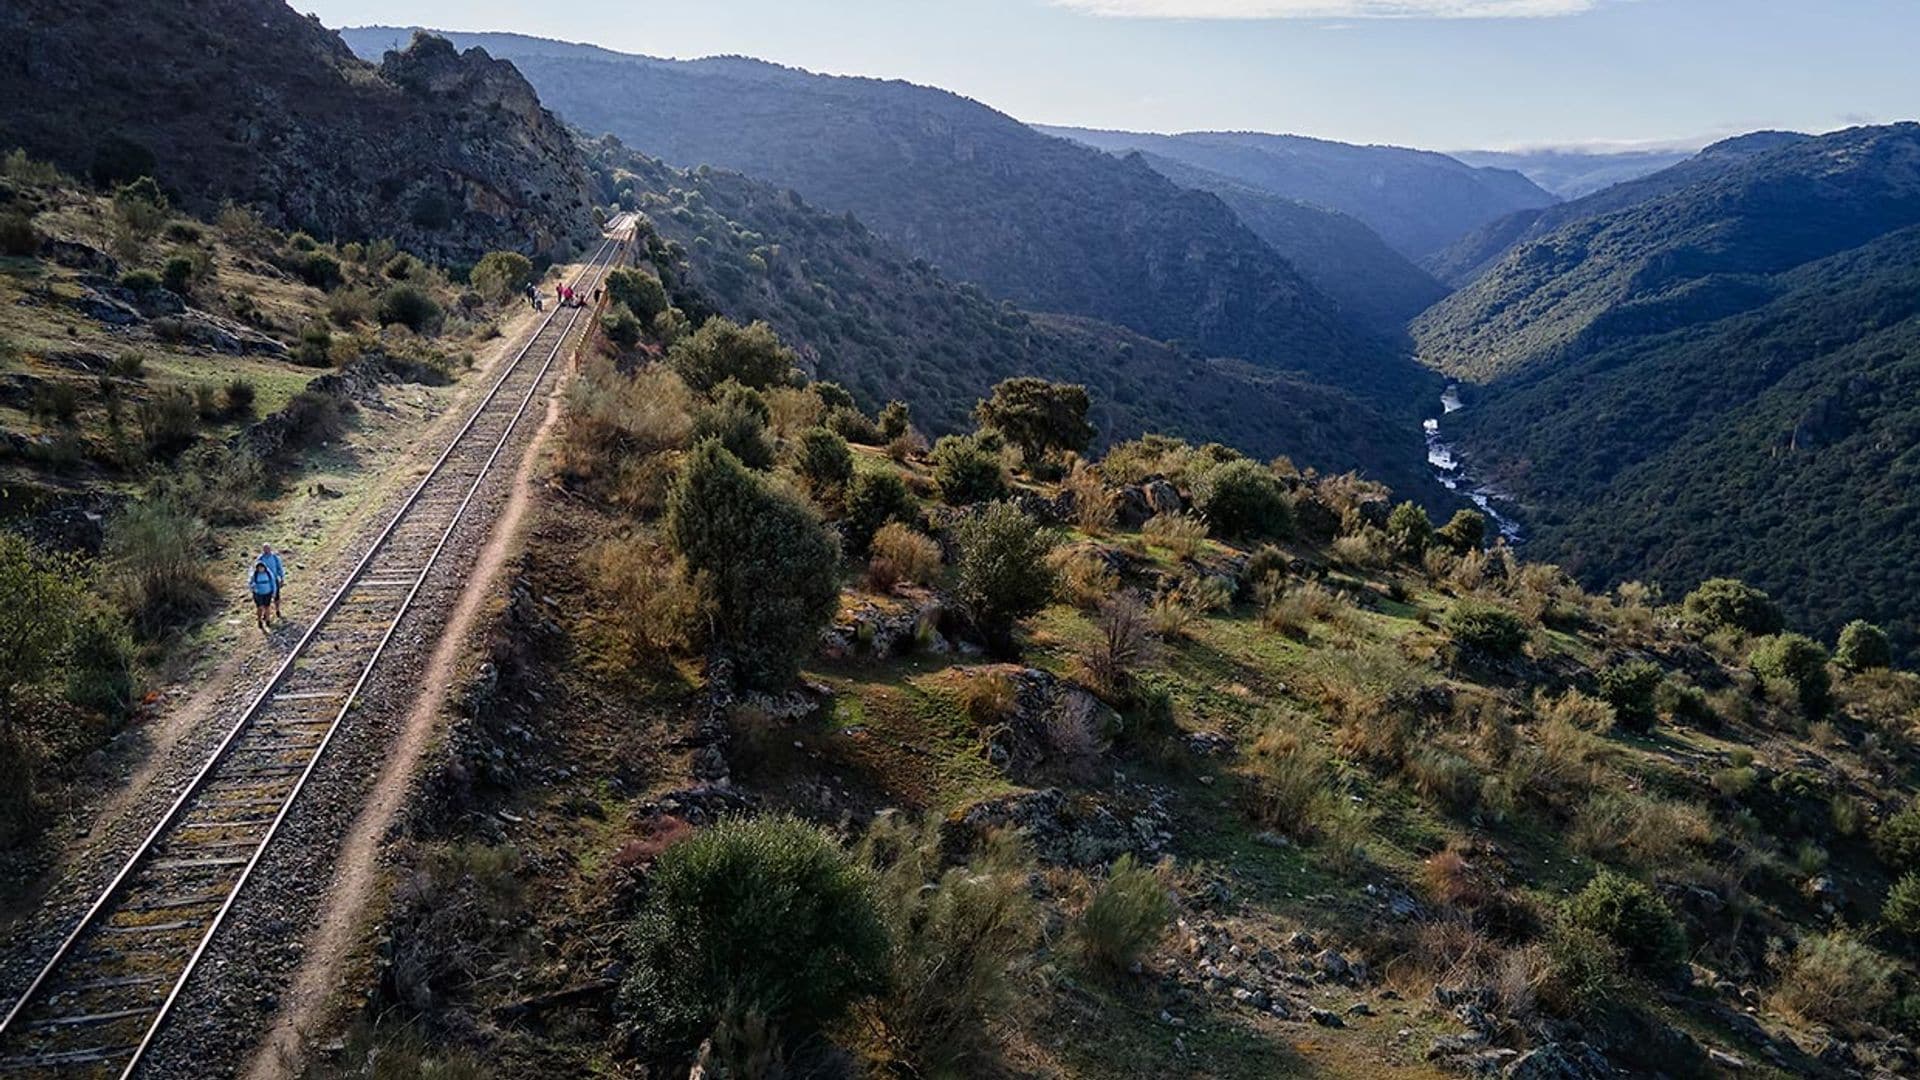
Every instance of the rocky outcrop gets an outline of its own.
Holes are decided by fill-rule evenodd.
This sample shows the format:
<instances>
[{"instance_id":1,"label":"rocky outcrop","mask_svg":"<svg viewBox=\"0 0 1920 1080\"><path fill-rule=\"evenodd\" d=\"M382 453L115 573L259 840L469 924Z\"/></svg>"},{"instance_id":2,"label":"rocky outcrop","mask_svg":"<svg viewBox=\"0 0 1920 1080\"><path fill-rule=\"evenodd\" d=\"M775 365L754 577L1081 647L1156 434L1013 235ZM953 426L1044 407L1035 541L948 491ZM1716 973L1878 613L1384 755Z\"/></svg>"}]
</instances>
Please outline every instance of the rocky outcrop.
<instances>
[{"instance_id":1,"label":"rocky outcrop","mask_svg":"<svg viewBox=\"0 0 1920 1080\"><path fill-rule=\"evenodd\" d=\"M1044 790L1007 795L977 803L952 815L943 827L943 843L954 852L969 851L993 829L1016 828L1025 836L1039 859L1055 865L1086 866L1104 865L1128 852L1147 861L1158 860L1172 840L1171 819L1161 795L1146 789L1113 793L1109 800L1085 794L1072 796L1054 787Z\"/></svg>"},{"instance_id":2,"label":"rocky outcrop","mask_svg":"<svg viewBox=\"0 0 1920 1080\"><path fill-rule=\"evenodd\" d=\"M197 0L189 5L127 5L104 0L23 0L0 7L0 126L13 142L78 174L151 173L180 205L206 215L228 199L254 207L272 224L341 240L390 237L408 250L458 263L497 248L566 255L593 241L593 180L573 139L511 65L476 49L460 54L441 38L422 39L377 67L356 59L334 33L276 0ZM110 265L88 258L89 267L106 271Z\"/></svg>"}]
</instances>

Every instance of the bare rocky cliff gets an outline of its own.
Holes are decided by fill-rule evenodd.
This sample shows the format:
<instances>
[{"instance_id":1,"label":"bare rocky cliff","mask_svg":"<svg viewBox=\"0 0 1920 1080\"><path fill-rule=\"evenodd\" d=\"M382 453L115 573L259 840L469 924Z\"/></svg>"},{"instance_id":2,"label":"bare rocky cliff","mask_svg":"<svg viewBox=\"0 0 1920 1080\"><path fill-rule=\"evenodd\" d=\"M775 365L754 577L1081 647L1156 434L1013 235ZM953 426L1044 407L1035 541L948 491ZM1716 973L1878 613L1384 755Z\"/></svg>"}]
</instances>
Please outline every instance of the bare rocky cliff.
<instances>
[{"instance_id":1,"label":"bare rocky cliff","mask_svg":"<svg viewBox=\"0 0 1920 1080\"><path fill-rule=\"evenodd\" d=\"M0 8L0 145L19 145L76 173L106 180L149 171L182 205L205 213L227 199L253 207L274 224L341 240L389 236L405 248L460 262L496 247L559 255L591 240L592 179L569 132L547 111L513 66L476 49L460 53L442 39L422 38L375 66L355 58L337 35L276 0L197 0L161 5L129 5L101 0L18 0Z\"/></svg>"}]
</instances>

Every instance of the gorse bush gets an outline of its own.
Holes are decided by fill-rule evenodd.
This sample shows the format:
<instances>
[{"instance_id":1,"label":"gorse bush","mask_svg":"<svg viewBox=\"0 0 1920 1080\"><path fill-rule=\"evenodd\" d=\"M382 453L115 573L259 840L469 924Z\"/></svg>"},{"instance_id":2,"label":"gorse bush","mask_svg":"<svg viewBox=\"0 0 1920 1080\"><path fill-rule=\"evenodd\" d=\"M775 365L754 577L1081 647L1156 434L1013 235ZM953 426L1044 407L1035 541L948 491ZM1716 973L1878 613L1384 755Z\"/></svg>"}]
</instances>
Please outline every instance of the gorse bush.
<instances>
[{"instance_id":1,"label":"gorse bush","mask_svg":"<svg viewBox=\"0 0 1920 1080\"><path fill-rule=\"evenodd\" d=\"M1497 658L1509 658L1519 654L1528 640L1528 628L1518 615L1502 608L1478 602L1462 600L1454 604L1444 619L1444 627L1456 643L1474 652Z\"/></svg>"},{"instance_id":2,"label":"gorse bush","mask_svg":"<svg viewBox=\"0 0 1920 1080\"><path fill-rule=\"evenodd\" d=\"M1756 676L1769 680L1778 680L1789 685L1809 718L1817 718L1825 713L1831 703L1831 681L1826 669L1828 657L1824 648L1804 635L1784 633L1767 637L1755 645L1749 657L1749 665Z\"/></svg>"},{"instance_id":3,"label":"gorse bush","mask_svg":"<svg viewBox=\"0 0 1920 1080\"><path fill-rule=\"evenodd\" d=\"M790 817L723 821L667 849L654 865L644 905L628 933L629 972L618 993L618 1014L649 1058L664 1059L687 1053L730 1010L759 1013L787 1040L801 1040L840 1018L857 1001L887 988L891 942L875 896L875 878L820 830Z\"/></svg>"},{"instance_id":4,"label":"gorse bush","mask_svg":"<svg viewBox=\"0 0 1920 1080\"><path fill-rule=\"evenodd\" d=\"M1623 728L1643 734L1651 730L1657 717L1655 697L1663 676L1658 666L1647 661L1630 661L1612 665L1601 672L1598 677L1600 697L1613 707L1617 721Z\"/></svg>"},{"instance_id":5,"label":"gorse bush","mask_svg":"<svg viewBox=\"0 0 1920 1080\"><path fill-rule=\"evenodd\" d=\"M1163 937L1173 914L1172 903L1158 873L1152 868L1139 865L1131 854L1124 854L1112 866L1106 881L1097 889L1079 921L1076 935L1083 957L1094 968L1110 975L1125 972Z\"/></svg>"},{"instance_id":6,"label":"gorse bush","mask_svg":"<svg viewBox=\"0 0 1920 1080\"><path fill-rule=\"evenodd\" d=\"M694 573L703 574L714 614L715 639L737 660L741 679L749 685L773 687L789 682L838 606L838 543L804 502L756 477L714 439L697 444L667 497L666 535Z\"/></svg>"},{"instance_id":7,"label":"gorse bush","mask_svg":"<svg viewBox=\"0 0 1920 1080\"><path fill-rule=\"evenodd\" d=\"M990 452L977 437L948 435L938 440L932 450L930 459L934 467L934 476L943 500L952 505L965 505L989 501L1003 497L1007 489L1004 471L998 454Z\"/></svg>"},{"instance_id":8,"label":"gorse bush","mask_svg":"<svg viewBox=\"0 0 1920 1080\"><path fill-rule=\"evenodd\" d=\"M1214 534L1229 538L1285 537L1292 533L1291 510L1283 486L1271 471L1248 459L1234 459L1202 471L1191 486L1195 506Z\"/></svg>"},{"instance_id":9,"label":"gorse bush","mask_svg":"<svg viewBox=\"0 0 1920 1080\"><path fill-rule=\"evenodd\" d=\"M1734 579L1717 578L1705 581L1683 599L1682 608L1689 621L1704 630L1732 630L1750 634L1775 634L1785 625L1781 611L1765 592Z\"/></svg>"},{"instance_id":10,"label":"gorse bush","mask_svg":"<svg viewBox=\"0 0 1920 1080\"><path fill-rule=\"evenodd\" d=\"M1686 946L1684 932L1663 900L1648 885L1603 868L1568 904L1565 915L1571 924L1599 935L1616 946L1633 965L1650 971L1665 972L1685 962Z\"/></svg>"},{"instance_id":11,"label":"gorse bush","mask_svg":"<svg viewBox=\"0 0 1920 1080\"><path fill-rule=\"evenodd\" d=\"M1891 667L1892 657L1889 639L1882 629L1863 620L1854 620L1844 627L1839 637L1834 657L1835 662L1849 671L1858 672Z\"/></svg>"}]
</instances>

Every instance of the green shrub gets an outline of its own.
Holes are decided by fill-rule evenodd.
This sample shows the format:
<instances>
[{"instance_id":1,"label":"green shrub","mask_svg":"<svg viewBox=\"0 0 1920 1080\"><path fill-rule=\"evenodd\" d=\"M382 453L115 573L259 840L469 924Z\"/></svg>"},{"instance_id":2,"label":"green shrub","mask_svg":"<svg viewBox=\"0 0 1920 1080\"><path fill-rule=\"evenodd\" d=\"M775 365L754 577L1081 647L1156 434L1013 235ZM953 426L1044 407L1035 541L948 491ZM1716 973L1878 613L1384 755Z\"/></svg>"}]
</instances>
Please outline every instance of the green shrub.
<instances>
[{"instance_id":1,"label":"green shrub","mask_svg":"<svg viewBox=\"0 0 1920 1080\"><path fill-rule=\"evenodd\" d=\"M1621 999L1626 987L1623 971L1625 964L1622 952L1605 934L1571 923L1563 918L1555 924L1546 942L1546 967L1542 996L1548 1005L1563 1015L1587 1016L1605 1012Z\"/></svg>"},{"instance_id":2,"label":"green shrub","mask_svg":"<svg viewBox=\"0 0 1920 1080\"><path fill-rule=\"evenodd\" d=\"M150 237L160 229L169 216L170 202L149 175L138 175L116 189L113 199L115 218L134 235L144 238Z\"/></svg>"},{"instance_id":3,"label":"green shrub","mask_svg":"<svg viewBox=\"0 0 1920 1080\"><path fill-rule=\"evenodd\" d=\"M1567 905L1566 918L1571 925L1596 933L1620 949L1630 963L1645 970L1659 972L1671 970L1685 962L1686 947L1685 934L1665 902L1646 884L1603 868Z\"/></svg>"},{"instance_id":4,"label":"green shrub","mask_svg":"<svg viewBox=\"0 0 1920 1080\"><path fill-rule=\"evenodd\" d=\"M136 269L124 273L119 280L120 286L136 293L146 293L155 291L161 288L163 283L161 277L150 270Z\"/></svg>"},{"instance_id":5,"label":"green shrub","mask_svg":"<svg viewBox=\"0 0 1920 1080\"><path fill-rule=\"evenodd\" d=\"M38 253L41 239L28 213L14 210L0 215L0 255L12 257L29 257Z\"/></svg>"},{"instance_id":6,"label":"green shrub","mask_svg":"<svg viewBox=\"0 0 1920 1080\"><path fill-rule=\"evenodd\" d=\"M198 434L198 411L193 395L185 389L176 387L158 393L138 406L136 415L146 453L151 457L162 458L172 457L193 443Z\"/></svg>"},{"instance_id":7,"label":"green shrub","mask_svg":"<svg viewBox=\"0 0 1920 1080\"><path fill-rule=\"evenodd\" d=\"M850 483L847 498L847 510L843 528L848 547L855 554L865 553L877 531L890 522L912 525L918 516L913 499L901 477L890 469L885 471L857 473Z\"/></svg>"},{"instance_id":8,"label":"green shrub","mask_svg":"<svg viewBox=\"0 0 1920 1080\"><path fill-rule=\"evenodd\" d=\"M894 400L888 402L881 410L876 419L876 424L880 438L889 442L907 435L912 429L910 406L905 402Z\"/></svg>"},{"instance_id":9,"label":"green shrub","mask_svg":"<svg viewBox=\"0 0 1920 1080\"><path fill-rule=\"evenodd\" d=\"M989 501L1004 497L1008 488L999 455L988 450L976 437L947 435L939 439L932 450L930 460L934 468L934 477L944 501L957 506Z\"/></svg>"},{"instance_id":10,"label":"green shrub","mask_svg":"<svg viewBox=\"0 0 1920 1080\"><path fill-rule=\"evenodd\" d=\"M1920 937L1920 874L1909 873L1902 876L1889 890L1882 907L1881 920L1884 925L1909 938Z\"/></svg>"},{"instance_id":11,"label":"green shrub","mask_svg":"<svg viewBox=\"0 0 1920 1080\"><path fill-rule=\"evenodd\" d=\"M1444 627L1455 642L1464 648L1496 658L1506 658L1518 655L1528 639L1528 630L1522 619L1514 613L1492 605L1464 600L1453 605L1444 619Z\"/></svg>"},{"instance_id":12,"label":"green shrub","mask_svg":"<svg viewBox=\"0 0 1920 1080\"><path fill-rule=\"evenodd\" d=\"M78 416L80 397L78 389L72 383L57 381L41 381L34 384L30 406L33 414L67 425L73 424Z\"/></svg>"},{"instance_id":13,"label":"green shrub","mask_svg":"<svg viewBox=\"0 0 1920 1080\"><path fill-rule=\"evenodd\" d=\"M1844 627L1839 637L1834 658L1839 665L1849 671L1858 672L1892 667L1892 656L1888 636L1880 627L1862 620L1854 620Z\"/></svg>"},{"instance_id":14,"label":"green shrub","mask_svg":"<svg viewBox=\"0 0 1920 1080\"><path fill-rule=\"evenodd\" d=\"M674 547L694 572L706 575L706 592L715 612L714 638L738 662L740 678L750 686L780 686L791 679L838 607L838 544L807 504L755 476L716 441L709 439L696 445L667 497L666 532Z\"/></svg>"},{"instance_id":15,"label":"green shrub","mask_svg":"<svg viewBox=\"0 0 1920 1080\"><path fill-rule=\"evenodd\" d=\"M169 291L185 296L195 274L195 265L192 259L184 256L175 256L166 261L162 274L162 283Z\"/></svg>"},{"instance_id":16,"label":"green shrub","mask_svg":"<svg viewBox=\"0 0 1920 1080\"><path fill-rule=\"evenodd\" d=\"M1828 656L1825 649L1809 638L1796 633L1782 633L1765 638L1755 645L1748 660L1751 670L1762 679L1783 681L1792 687L1802 707L1809 717L1816 718L1824 714L1831 703L1831 683L1827 668Z\"/></svg>"},{"instance_id":17,"label":"green shrub","mask_svg":"<svg viewBox=\"0 0 1920 1080\"><path fill-rule=\"evenodd\" d=\"M1893 1001L1896 965L1863 941L1844 931L1801 938L1788 957L1774 995L1775 1003L1785 1011L1813 1023L1849 1025L1869 1020Z\"/></svg>"},{"instance_id":18,"label":"green shrub","mask_svg":"<svg viewBox=\"0 0 1920 1080\"><path fill-rule=\"evenodd\" d=\"M956 596L992 650L1004 655L1012 652L1012 631L1017 621L1040 611L1053 597L1057 578L1046 556L1054 546L1054 538L1014 505L1002 502L990 504L960 522L953 531L959 548Z\"/></svg>"},{"instance_id":19,"label":"green shrub","mask_svg":"<svg viewBox=\"0 0 1920 1080\"><path fill-rule=\"evenodd\" d=\"M1684 598L1682 608L1687 619L1703 631L1732 630L1750 634L1769 634L1778 632L1785 624L1780 610L1766 593L1734 579L1716 578L1704 582Z\"/></svg>"},{"instance_id":20,"label":"green shrub","mask_svg":"<svg viewBox=\"0 0 1920 1080\"><path fill-rule=\"evenodd\" d=\"M1647 661L1629 661L1612 665L1598 675L1599 696L1614 708L1618 725L1628 730L1643 734L1652 729L1657 717L1655 698L1663 677L1659 666Z\"/></svg>"},{"instance_id":21,"label":"green shrub","mask_svg":"<svg viewBox=\"0 0 1920 1080\"><path fill-rule=\"evenodd\" d=\"M788 381L795 366L794 356L765 322L756 322L744 328L724 318L715 317L702 324L698 330L677 342L668 350L668 363L695 391L706 392L731 379L753 389L762 389Z\"/></svg>"},{"instance_id":22,"label":"green shrub","mask_svg":"<svg viewBox=\"0 0 1920 1080\"><path fill-rule=\"evenodd\" d=\"M75 621L66 666L66 698L73 704L114 717L125 716L134 700L133 644L125 622L117 613L98 607L88 609Z\"/></svg>"},{"instance_id":23,"label":"green shrub","mask_svg":"<svg viewBox=\"0 0 1920 1080\"><path fill-rule=\"evenodd\" d=\"M852 480L854 467L852 455L845 440L824 427L815 426L801 433L795 452L795 468L801 478L817 497L838 496Z\"/></svg>"},{"instance_id":24,"label":"green shrub","mask_svg":"<svg viewBox=\"0 0 1920 1080\"><path fill-rule=\"evenodd\" d=\"M1174 910L1166 888L1155 869L1139 865L1131 854L1124 854L1112 865L1108 878L1095 893L1078 924L1076 936L1083 956L1095 968L1114 975L1126 971L1164 936Z\"/></svg>"},{"instance_id":25,"label":"green shrub","mask_svg":"<svg viewBox=\"0 0 1920 1080\"><path fill-rule=\"evenodd\" d=\"M324 323L309 323L302 329L299 344L294 348L293 358L295 362L307 367L325 367L331 365L333 340L330 332Z\"/></svg>"},{"instance_id":26,"label":"green shrub","mask_svg":"<svg viewBox=\"0 0 1920 1080\"><path fill-rule=\"evenodd\" d=\"M1874 844L1883 861L1897 874L1920 872L1920 800L1914 800L1884 821L1874 833Z\"/></svg>"},{"instance_id":27,"label":"green shrub","mask_svg":"<svg viewBox=\"0 0 1920 1080\"><path fill-rule=\"evenodd\" d=\"M414 332L426 335L436 334L444 323L444 312L441 306L422 289L411 285L395 285L381 294L378 311L378 320L383 325L403 325Z\"/></svg>"},{"instance_id":28,"label":"green shrub","mask_svg":"<svg viewBox=\"0 0 1920 1080\"><path fill-rule=\"evenodd\" d=\"M1235 459L1202 471L1192 485L1194 504L1215 535L1228 538L1286 537L1292 533L1292 516L1284 488L1271 471L1248 459Z\"/></svg>"},{"instance_id":29,"label":"green shrub","mask_svg":"<svg viewBox=\"0 0 1920 1080\"><path fill-rule=\"evenodd\" d=\"M534 269L532 262L527 256L515 251L495 251L482 256L469 271L468 281L482 296L495 303L501 303L521 293L532 280Z\"/></svg>"},{"instance_id":30,"label":"green shrub","mask_svg":"<svg viewBox=\"0 0 1920 1080\"><path fill-rule=\"evenodd\" d=\"M1721 723L1721 717L1704 691L1695 686L1669 681L1662 684L1656 691L1658 709L1676 723L1708 730L1717 729Z\"/></svg>"},{"instance_id":31,"label":"green shrub","mask_svg":"<svg viewBox=\"0 0 1920 1080\"><path fill-rule=\"evenodd\" d=\"M1411 501L1399 503L1390 514L1385 528L1386 534L1397 555L1404 559L1417 560L1422 556L1434 538L1434 528L1424 509Z\"/></svg>"},{"instance_id":32,"label":"green shrub","mask_svg":"<svg viewBox=\"0 0 1920 1080\"><path fill-rule=\"evenodd\" d=\"M1020 450L1029 468L1053 451L1084 452L1095 432L1087 417L1090 401L1085 386L1054 383L1035 377L1019 377L1001 381L975 409L980 426L997 432Z\"/></svg>"},{"instance_id":33,"label":"green shrub","mask_svg":"<svg viewBox=\"0 0 1920 1080\"><path fill-rule=\"evenodd\" d=\"M638 317L623 303L615 303L612 308L603 314L600 319L602 331L610 342L622 350L630 350L640 343L643 331L643 325Z\"/></svg>"},{"instance_id":34,"label":"green shrub","mask_svg":"<svg viewBox=\"0 0 1920 1080\"><path fill-rule=\"evenodd\" d=\"M256 398L256 387L250 379L237 376L227 382L223 390L225 405L228 412L235 415L245 415L251 412Z\"/></svg>"},{"instance_id":35,"label":"green shrub","mask_svg":"<svg viewBox=\"0 0 1920 1080\"><path fill-rule=\"evenodd\" d=\"M325 252L312 251L298 262L298 274L306 284L324 290L331 290L344 282L343 270L338 260Z\"/></svg>"},{"instance_id":36,"label":"green shrub","mask_svg":"<svg viewBox=\"0 0 1920 1080\"><path fill-rule=\"evenodd\" d=\"M696 408L694 416L694 436L695 440L714 439L749 469L764 471L772 467L775 451L768 429L770 414L766 399L757 391L730 380L715 389L712 399Z\"/></svg>"},{"instance_id":37,"label":"green shrub","mask_svg":"<svg viewBox=\"0 0 1920 1080\"><path fill-rule=\"evenodd\" d=\"M1241 571L1238 580L1239 588L1244 595L1251 595L1255 589L1272 579L1283 579L1290 573L1291 559L1284 551L1271 545L1262 545L1251 554Z\"/></svg>"},{"instance_id":38,"label":"green shrub","mask_svg":"<svg viewBox=\"0 0 1920 1080\"><path fill-rule=\"evenodd\" d=\"M823 424L850 443L870 446L879 445L882 441L877 424L854 407L833 407L827 413Z\"/></svg>"},{"instance_id":39,"label":"green shrub","mask_svg":"<svg viewBox=\"0 0 1920 1080\"><path fill-rule=\"evenodd\" d=\"M1463 509L1455 512L1447 523L1435 532L1434 537L1456 553L1463 554L1480 549L1485 544L1487 523L1485 516L1476 511Z\"/></svg>"},{"instance_id":40,"label":"green shrub","mask_svg":"<svg viewBox=\"0 0 1920 1080\"><path fill-rule=\"evenodd\" d=\"M886 989L890 942L875 896L875 879L820 830L790 817L724 821L666 849L649 879L645 904L629 929L627 948L631 966L618 994L618 1013L650 1058L674 1058L691 1050L730 1011L759 1014L788 1040L804 1039L840 1018L854 1002Z\"/></svg>"},{"instance_id":41,"label":"green shrub","mask_svg":"<svg viewBox=\"0 0 1920 1080\"><path fill-rule=\"evenodd\" d=\"M870 827L861 849L864 861L880 871L880 902L892 935L889 989L861 1010L884 1040L888 1057L914 1075L955 1077L980 1074L994 1047L991 1024L1015 1005L1014 968L1027 958L1039 931L1039 912L1028 883L1032 863L1017 835L1007 830L990 836L982 850L962 865L948 865L936 818L917 831L896 818L882 818Z\"/></svg>"},{"instance_id":42,"label":"green shrub","mask_svg":"<svg viewBox=\"0 0 1920 1080\"><path fill-rule=\"evenodd\" d=\"M650 323L670 307L669 299L660 279L643 270L613 270L607 277L606 289L610 298L629 307L639 318Z\"/></svg>"},{"instance_id":43,"label":"green shrub","mask_svg":"<svg viewBox=\"0 0 1920 1080\"><path fill-rule=\"evenodd\" d=\"M103 555L122 594L136 629L152 637L200 615L213 599L214 591L201 562L209 539L205 523L172 499L150 498L130 503L108 523Z\"/></svg>"}]
</instances>

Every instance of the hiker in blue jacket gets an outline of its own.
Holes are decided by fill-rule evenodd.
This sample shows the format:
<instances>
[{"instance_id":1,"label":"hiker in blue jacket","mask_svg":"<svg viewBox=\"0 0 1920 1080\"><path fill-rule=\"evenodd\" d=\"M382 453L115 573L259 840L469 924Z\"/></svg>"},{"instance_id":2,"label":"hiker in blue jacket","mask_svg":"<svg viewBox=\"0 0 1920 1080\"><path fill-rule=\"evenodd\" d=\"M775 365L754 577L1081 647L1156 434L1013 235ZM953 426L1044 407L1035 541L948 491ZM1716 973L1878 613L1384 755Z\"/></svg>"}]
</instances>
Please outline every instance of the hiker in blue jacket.
<instances>
[{"instance_id":1,"label":"hiker in blue jacket","mask_svg":"<svg viewBox=\"0 0 1920 1080\"><path fill-rule=\"evenodd\" d=\"M284 565L281 558L273 549L270 544L263 544L258 562L271 573L273 584L271 595L274 619L282 619L280 598L285 576Z\"/></svg>"},{"instance_id":2,"label":"hiker in blue jacket","mask_svg":"<svg viewBox=\"0 0 1920 1080\"><path fill-rule=\"evenodd\" d=\"M256 608L256 623L263 632L269 631L269 613L274 603L278 588L278 584L272 572L264 561L256 561L251 572L249 586Z\"/></svg>"}]
</instances>

